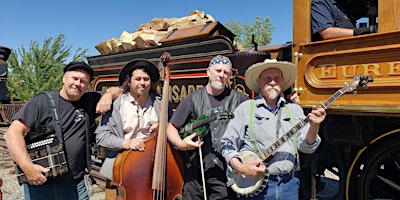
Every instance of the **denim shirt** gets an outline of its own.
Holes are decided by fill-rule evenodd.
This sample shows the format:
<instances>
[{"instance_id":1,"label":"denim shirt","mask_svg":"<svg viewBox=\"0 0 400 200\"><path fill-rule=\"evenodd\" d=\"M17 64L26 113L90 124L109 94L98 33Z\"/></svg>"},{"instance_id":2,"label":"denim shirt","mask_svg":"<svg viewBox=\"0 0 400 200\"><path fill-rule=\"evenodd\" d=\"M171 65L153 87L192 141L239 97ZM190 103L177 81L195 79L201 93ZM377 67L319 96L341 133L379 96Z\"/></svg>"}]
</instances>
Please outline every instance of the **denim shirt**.
<instances>
[{"instance_id":1,"label":"denim shirt","mask_svg":"<svg viewBox=\"0 0 400 200\"><path fill-rule=\"evenodd\" d=\"M277 128L277 121L280 120L280 128L278 132L280 138L292 128L290 121L293 116L294 125L306 118L301 107L296 104L286 104L283 96L280 97L278 104L285 103L284 105L287 106L291 114L288 115L283 106L280 107L281 116L278 120L278 111L272 112L267 109L267 104L264 98L260 95L255 98L255 104L253 124L253 132L257 147L261 151L266 149L277 140L276 130ZM234 112L235 118L231 119L221 141L222 143L222 154L228 164L231 159L235 157L241 158L239 152L244 150L253 151L254 152L249 133L249 111L250 101L244 101ZM296 159L296 152L294 148L293 140L289 140L282 145L267 163L269 172L273 175L290 173L295 169ZM313 153L319 145L321 140L319 136L314 144L310 145L305 141L305 136L310 126L308 123L304 128L299 131L297 138L297 148L304 153Z\"/></svg>"}]
</instances>

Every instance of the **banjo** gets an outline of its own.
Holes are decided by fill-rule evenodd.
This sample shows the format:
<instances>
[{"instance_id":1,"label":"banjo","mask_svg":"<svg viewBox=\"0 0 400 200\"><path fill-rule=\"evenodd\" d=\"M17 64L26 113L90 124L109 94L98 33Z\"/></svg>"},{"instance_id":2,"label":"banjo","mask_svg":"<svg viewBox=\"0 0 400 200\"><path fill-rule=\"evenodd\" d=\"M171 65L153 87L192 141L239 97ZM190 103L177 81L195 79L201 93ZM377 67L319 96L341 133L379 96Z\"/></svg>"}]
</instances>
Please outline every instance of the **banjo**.
<instances>
[{"instance_id":1,"label":"banjo","mask_svg":"<svg viewBox=\"0 0 400 200\"><path fill-rule=\"evenodd\" d=\"M269 175L268 168L265 173L261 174L254 178L250 177L246 177L228 168L227 173L227 179L228 177L227 185L231 187L238 195L242 196L251 197L255 196L261 192L267 186ZM307 117L298 123L266 149L258 153L254 153L253 151L248 151L246 150L239 152L242 162L246 162L259 159L265 161L269 158L286 142L291 139L294 135L308 124L310 120ZM368 76L360 75L355 75L351 83L345 83L343 87L339 90L334 93L327 101L322 104L322 107L326 109L328 107L336 100L346 92L350 92L354 90L359 86L366 88L368 83L373 81L372 77Z\"/></svg>"}]
</instances>

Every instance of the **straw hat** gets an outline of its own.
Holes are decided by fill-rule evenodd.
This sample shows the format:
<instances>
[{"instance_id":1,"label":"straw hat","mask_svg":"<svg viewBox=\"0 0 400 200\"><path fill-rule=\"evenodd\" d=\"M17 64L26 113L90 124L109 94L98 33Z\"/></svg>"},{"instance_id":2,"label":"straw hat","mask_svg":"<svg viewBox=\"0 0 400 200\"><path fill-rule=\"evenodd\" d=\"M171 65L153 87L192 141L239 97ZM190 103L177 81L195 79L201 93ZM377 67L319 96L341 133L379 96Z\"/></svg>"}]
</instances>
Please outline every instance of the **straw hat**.
<instances>
[{"instance_id":1,"label":"straw hat","mask_svg":"<svg viewBox=\"0 0 400 200\"><path fill-rule=\"evenodd\" d=\"M282 84L282 91L284 91L289 88L293 85L297 75L297 69L294 64L289 62L283 61L278 61L275 59L267 59L263 62L262 62L254 64L247 69L245 73L245 82L248 88L255 92L260 92L260 88L259 88L257 83L257 79L264 70L272 68L276 68L280 70L282 73L284 80Z\"/></svg>"}]
</instances>

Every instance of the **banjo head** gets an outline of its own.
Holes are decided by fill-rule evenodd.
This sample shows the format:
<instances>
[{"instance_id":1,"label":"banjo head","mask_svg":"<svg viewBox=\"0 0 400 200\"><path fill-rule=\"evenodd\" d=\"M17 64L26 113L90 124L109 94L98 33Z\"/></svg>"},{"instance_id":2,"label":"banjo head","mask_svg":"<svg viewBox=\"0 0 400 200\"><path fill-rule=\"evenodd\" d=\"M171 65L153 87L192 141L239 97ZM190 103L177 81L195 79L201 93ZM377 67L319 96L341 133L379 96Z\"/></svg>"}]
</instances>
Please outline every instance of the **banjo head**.
<instances>
[{"instance_id":1,"label":"banjo head","mask_svg":"<svg viewBox=\"0 0 400 200\"><path fill-rule=\"evenodd\" d=\"M238 175L240 176L235 178L235 182L231 187L237 194L242 196L251 197L255 196L261 192L266 186L268 182L268 170L263 174L258 175L260 176L254 177L247 177L240 175ZM241 151L240 154L243 161L244 162L261 159L253 152L251 151Z\"/></svg>"}]
</instances>

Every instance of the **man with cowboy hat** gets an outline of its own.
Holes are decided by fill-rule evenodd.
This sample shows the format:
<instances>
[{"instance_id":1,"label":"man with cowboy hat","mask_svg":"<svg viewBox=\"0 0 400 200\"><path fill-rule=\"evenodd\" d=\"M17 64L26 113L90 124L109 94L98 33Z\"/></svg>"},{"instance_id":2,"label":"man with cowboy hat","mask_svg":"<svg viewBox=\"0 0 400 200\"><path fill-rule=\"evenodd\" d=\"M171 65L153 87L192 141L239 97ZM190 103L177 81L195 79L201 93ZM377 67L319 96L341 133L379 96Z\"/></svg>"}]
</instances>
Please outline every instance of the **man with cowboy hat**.
<instances>
[{"instance_id":1,"label":"man with cowboy hat","mask_svg":"<svg viewBox=\"0 0 400 200\"><path fill-rule=\"evenodd\" d=\"M298 199L299 180L295 175L295 171L299 170L299 164L297 154L297 149L305 153L313 153L319 145L321 140L318 134L318 129L326 114L324 109L313 106L311 113L308 114L309 122L303 129L299 130L298 135L284 143L276 150L271 159L263 161L260 159L245 161L239 152L245 150L253 152L261 152L267 149L300 121L305 118L302 108L298 104L286 103L282 92L290 87L294 82L297 75L297 70L293 63L266 59L263 63L257 63L249 67L245 74L245 81L248 88L260 94L253 100L242 102L234 112L235 118L230 121L221 141L222 143L222 154L231 169L245 177L257 177L266 172L268 165L268 171L270 175L267 186L253 197L241 197L248 199Z\"/></svg>"},{"instance_id":2,"label":"man with cowboy hat","mask_svg":"<svg viewBox=\"0 0 400 200\"><path fill-rule=\"evenodd\" d=\"M136 59L126 64L121 70L119 74L119 82L124 92L114 101L111 109L107 113L103 115L100 123L95 132L97 144L106 148L106 158L100 172L111 181L114 162L117 155L124 150L144 151L145 147L144 141L151 135L157 134L158 130L158 124L160 111L161 99L152 88L153 84L159 81L160 76L157 67L151 62L144 59ZM172 111L169 111L169 116L172 116Z\"/></svg>"}]
</instances>

